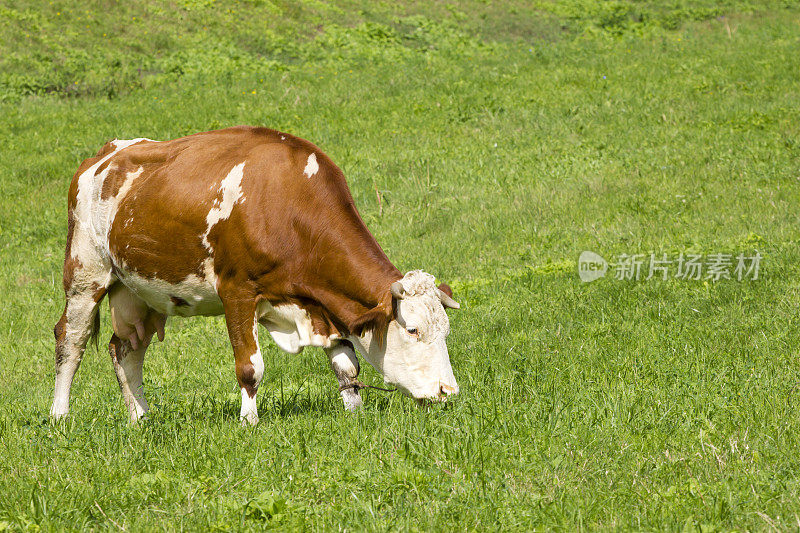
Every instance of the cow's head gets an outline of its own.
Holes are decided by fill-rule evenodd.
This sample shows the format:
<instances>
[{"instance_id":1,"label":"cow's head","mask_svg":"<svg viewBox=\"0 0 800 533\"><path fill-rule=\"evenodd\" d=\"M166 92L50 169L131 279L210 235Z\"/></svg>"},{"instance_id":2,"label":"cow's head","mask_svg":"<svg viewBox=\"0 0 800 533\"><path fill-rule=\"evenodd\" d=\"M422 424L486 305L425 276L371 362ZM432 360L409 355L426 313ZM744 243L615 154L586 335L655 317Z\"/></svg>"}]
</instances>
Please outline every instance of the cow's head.
<instances>
[{"instance_id":1,"label":"cow's head","mask_svg":"<svg viewBox=\"0 0 800 533\"><path fill-rule=\"evenodd\" d=\"M452 299L452 293L446 285L435 286L433 275L420 271L411 271L391 286L392 303L391 317L384 329L362 337L361 351L370 364L383 375L385 382L395 386L405 394L419 400L444 400L449 396L458 394L459 388L454 377L445 340L450 330L449 320L445 311L446 307L457 309L460 305Z\"/></svg>"}]
</instances>

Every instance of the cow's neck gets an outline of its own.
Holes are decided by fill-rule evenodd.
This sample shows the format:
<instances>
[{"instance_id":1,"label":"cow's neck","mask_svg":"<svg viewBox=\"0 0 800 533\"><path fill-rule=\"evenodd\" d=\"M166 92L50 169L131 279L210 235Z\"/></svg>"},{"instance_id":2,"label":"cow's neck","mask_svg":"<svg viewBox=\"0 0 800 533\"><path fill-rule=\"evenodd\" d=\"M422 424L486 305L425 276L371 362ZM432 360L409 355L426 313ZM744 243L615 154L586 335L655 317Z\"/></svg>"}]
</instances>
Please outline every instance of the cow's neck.
<instances>
[{"instance_id":1,"label":"cow's neck","mask_svg":"<svg viewBox=\"0 0 800 533\"><path fill-rule=\"evenodd\" d=\"M364 313L381 305L391 307L390 287L392 283L402 278L402 274L390 261L366 227L353 206L338 223L320 230L319 244L315 246L307 258L307 264L312 266L304 283L309 287L308 296L315 300L331 314L330 318L339 325L347 326Z\"/></svg>"}]
</instances>

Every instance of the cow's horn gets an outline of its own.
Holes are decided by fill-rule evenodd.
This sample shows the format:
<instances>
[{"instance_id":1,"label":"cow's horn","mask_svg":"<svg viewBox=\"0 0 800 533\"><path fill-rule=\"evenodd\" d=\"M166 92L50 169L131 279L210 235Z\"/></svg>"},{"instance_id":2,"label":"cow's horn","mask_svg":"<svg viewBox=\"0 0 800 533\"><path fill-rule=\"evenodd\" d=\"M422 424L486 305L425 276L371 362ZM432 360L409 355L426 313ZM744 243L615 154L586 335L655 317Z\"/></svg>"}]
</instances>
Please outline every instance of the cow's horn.
<instances>
[{"instance_id":1,"label":"cow's horn","mask_svg":"<svg viewBox=\"0 0 800 533\"><path fill-rule=\"evenodd\" d=\"M452 298L440 289L437 289L439 297L443 305L447 308L458 309L460 308L460 304L458 303Z\"/></svg>"},{"instance_id":2,"label":"cow's horn","mask_svg":"<svg viewBox=\"0 0 800 533\"><path fill-rule=\"evenodd\" d=\"M398 299L403 299L405 295L405 290L401 282L402 281L395 281L391 286L391 292L394 297Z\"/></svg>"}]
</instances>

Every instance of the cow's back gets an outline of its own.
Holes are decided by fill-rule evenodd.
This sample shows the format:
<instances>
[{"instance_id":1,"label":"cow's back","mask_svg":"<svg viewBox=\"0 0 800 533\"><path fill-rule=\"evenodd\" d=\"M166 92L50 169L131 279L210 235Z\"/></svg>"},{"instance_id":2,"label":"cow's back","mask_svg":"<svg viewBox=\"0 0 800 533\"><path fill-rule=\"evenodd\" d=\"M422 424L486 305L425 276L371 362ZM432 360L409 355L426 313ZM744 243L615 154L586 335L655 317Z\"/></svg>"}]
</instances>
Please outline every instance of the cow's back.
<instances>
[{"instance_id":1,"label":"cow's back","mask_svg":"<svg viewBox=\"0 0 800 533\"><path fill-rule=\"evenodd\" d=\"M252 243L244 242L246 220L263 220L258 208L271 202L263 195L288 196L286 184L301 176L302 168L296 158L305 156L316 148L305 141L276 131L260 128L239 127L194 135L166 142L146 140L109 142L95 157L85 161L74 182L71 201L83 224L90 227L93 245L111 264L117 277L155 309L166 314L217 314L222 311L216 291L218 265L214 261L223 247L227 257L231 247L250 247ZM254 211L250 217L240 210Z\"/></svg>"}]
</instances>

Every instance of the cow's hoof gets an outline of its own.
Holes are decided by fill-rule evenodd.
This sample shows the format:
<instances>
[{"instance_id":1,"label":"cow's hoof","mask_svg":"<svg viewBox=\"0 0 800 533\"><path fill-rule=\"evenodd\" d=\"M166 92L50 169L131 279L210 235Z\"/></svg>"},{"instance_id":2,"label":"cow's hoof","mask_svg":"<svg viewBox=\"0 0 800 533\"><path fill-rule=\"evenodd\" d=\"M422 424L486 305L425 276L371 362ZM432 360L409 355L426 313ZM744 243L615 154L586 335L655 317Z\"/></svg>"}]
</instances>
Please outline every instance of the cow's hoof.
<instances>
[{"instance_id":1,"label":"cow's hoof","mask_svg":"<svg viewBox=\"0 0 800 533\"><path fill-rule=\"evenodd\" d=\"M240 422L242 427L255 426L258 424L259 420L258 416L250 414L245 417L240 418Z\"/></svg>"},{"instance_id":2,"label":"cow's hoof","mask_svg":"<svg viewBox=\"0 0 800 533\"><path fill-rule=\"evenodd\" d=\"M64 419L68 414L68 409L61 409L54 407L50 411L50 421L58 421Z\"/></svg>"},{"instance_id":3,"label":"cow's hoof","mask_svg":"<svg viewBox=\"0 0 800 533\"><path fill-rule=\"evenodd\" d=\"M57 424L66 420L67 418L67 413L50 413L50 415L48 419L49 423L53 424Z\"/></svg>"},{"instance_id":4,"label":"cow's hoof","mask_svg":"<svg viewBox=\"0 0 800 533\"><path fill-rule=\"evenodd\" d=\"M342 394L344 405L346 410L351 412L359 410L363 407L363 402L361 398L358 394L351 391L344 391Z\"/></svg>"},{"instance_id":5,"label":"cow's hoof","mask_svg":"<svg viewBox=\"0 0 800 533\"><path fill-rule=\"evenodd\" d=\"M129 418L129 423L132 427L137 425L146 423L148 421L148 417L145 413L145 415L138 416L134 416Z\"/></svg>"}]
</instances>

